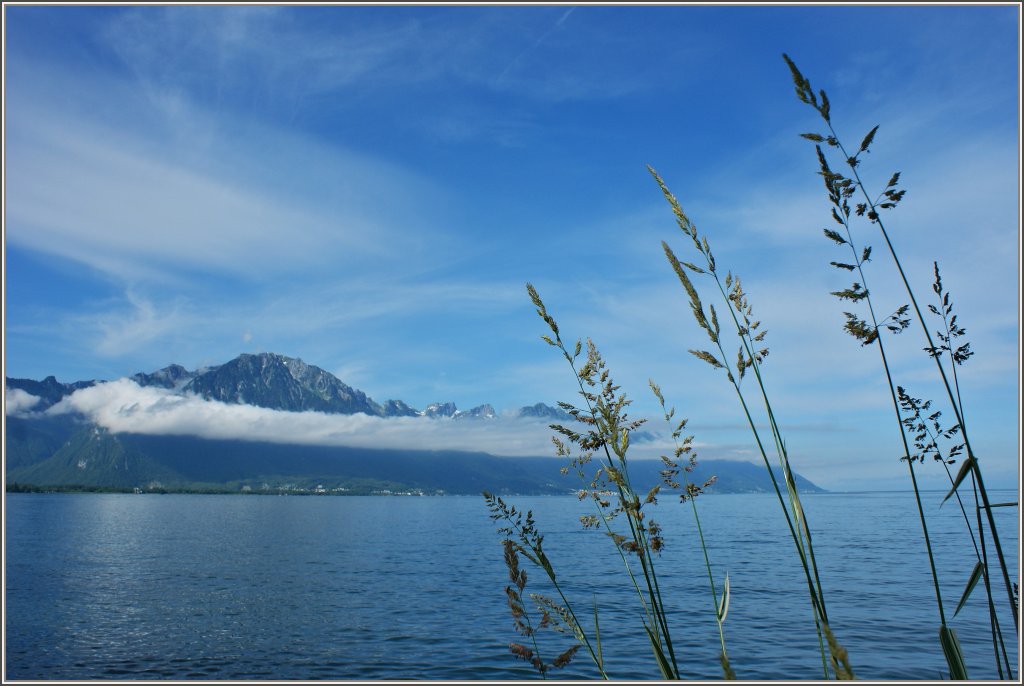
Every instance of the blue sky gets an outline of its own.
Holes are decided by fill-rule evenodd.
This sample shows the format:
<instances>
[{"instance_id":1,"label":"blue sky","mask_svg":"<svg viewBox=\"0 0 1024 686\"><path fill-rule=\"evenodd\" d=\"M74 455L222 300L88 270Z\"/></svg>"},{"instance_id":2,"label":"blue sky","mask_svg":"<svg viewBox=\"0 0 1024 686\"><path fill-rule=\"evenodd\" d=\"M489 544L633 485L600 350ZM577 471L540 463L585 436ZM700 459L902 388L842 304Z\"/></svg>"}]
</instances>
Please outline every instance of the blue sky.
<instances>
[{"instance_id":1,"label":"blue sky","mask_svg":"<svg viewBox=\"0 0 1024 686\"><path fill-rule=\"evenodd\" d=\"M976 353L961 372L969 425L993 487L1017 485L1020 423L1019 6L590 6L370 7L336 6L53 7L5 5L5 373L12 378L113 379L178 363L191 369L226 361L243 352L275 351L324 368L379 401L398 397L416 407L447 400L465 409L488 401L500 410L573 398L572 372L546 344L523 284L534 282L568 339L593 337L640 416L657 415L646 379L653 377L690 425L704 457L754 458L735 396L721 376L685 351L707 345L659 245L666 239L683 255L687 247L645 165L657 168L713 247L720 266L740 275L768 334L767 382L797 470L829 488L904 487L907 474L877 354L842 333L844 306L828 294L849 284L828 262L844 257L821 235L830 218L812 147L797 134L819 129L815 113L797 101L781 53L786 51L832 100L834 124L854 146L874 124L882 125L862 172L879 189L897 169L909 194L888 221L911 280L926 303L936 259ZM918 329L891 343L898 381L918 397L940 397ZM869 273L882 310L904 302L879 239L865 226L864 240L877 249ZM940 487L947 477L928 464L924 482Z\"/></svg>"}]
</instances>

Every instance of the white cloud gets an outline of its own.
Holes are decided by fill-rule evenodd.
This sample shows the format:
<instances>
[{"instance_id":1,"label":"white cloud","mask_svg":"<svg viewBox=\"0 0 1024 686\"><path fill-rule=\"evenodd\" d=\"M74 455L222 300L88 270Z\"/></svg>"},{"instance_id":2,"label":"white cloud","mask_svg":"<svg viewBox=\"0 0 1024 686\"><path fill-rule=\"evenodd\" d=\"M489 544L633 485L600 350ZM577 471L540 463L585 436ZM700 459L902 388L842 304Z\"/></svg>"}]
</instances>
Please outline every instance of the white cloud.
<instances>
[{"instance_id":1,"label":"white cloud","mask_svg":"<svg viewBox=\"0 0 1024 686\"><path fill-rule=\"evenodd\" d=\"M5 414L9 416L16 416L29 413L32 407L36 406L40 402L41 398L30 394L22 389L11 389L5 387Z\"/></svg>"},{"instance_id":2,"label":"white cloud","mask_svg":"<svg viewBox=\"0 0 1024 686\"><path fill-rule=\"evenodd\" d=\"M264 441L274 443L396 449L481 451L497 455L518 456L552 456L551 432L545 421L469 421L434 420L418 417L380 418L362 414L342 415L313 412L287 412L246 405L236 405L206 400L194 395L178 395L164 389L140 386L127 378L76 391L48 411L53 414L72 412L81 413L97 424L113 432L155 435L192 435L204 438Z\"/></svg>"}]
</instances>

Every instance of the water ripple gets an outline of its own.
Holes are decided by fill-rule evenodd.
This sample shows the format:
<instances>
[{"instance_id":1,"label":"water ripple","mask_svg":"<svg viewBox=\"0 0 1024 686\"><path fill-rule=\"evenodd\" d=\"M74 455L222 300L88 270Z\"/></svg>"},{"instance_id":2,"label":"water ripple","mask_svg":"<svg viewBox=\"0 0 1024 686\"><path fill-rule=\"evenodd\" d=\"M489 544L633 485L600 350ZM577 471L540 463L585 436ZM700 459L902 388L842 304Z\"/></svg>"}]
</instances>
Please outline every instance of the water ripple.
<instances>
[{"instance_id":1,"label":"water ripple","mask_svg":"<svg viewBox=\"0 0 1024 686\"><path fill-rule=\"evenodd\" d=\"M10 679L219 679L246 680L327 679L521 680L536 677L529 666L513 658L507 644L517 639L502 589L508 582L499 539L478 498L253 498L206 496L11 495L7 499L6 667ZM935 679L943 670L934 601L918 536L902 523L913 515L903 494L873 495L867 513L857 497L823 496L807 499L832 622L861 679ZM716 575L729 573L732 591L727 637L734 667L743 679L819 678L820 662L802 574L778 522L777 502L762 496L714 496L701 499ZM657 679L632 592L605 537L573 528L580 504L571 498L519 498L548 533L545 544L570 596L580 598L589 618L593 601L598 604L609 668L617 678ZM709 613L703 566L692 545L692 522L683 508L663 508L659 520L671 534L658 566L686 677L719 680L716 625ZM955 621L973 678L994 677L984 607L973 599ZM972 564L957 536L959 523L942 515L933 522L942 572L958 580ZM595 669L581 654L558 678L595 679ZM1005 507L1007 545L1016 559L1015 514ZM906 644L897 636L913 636L913 658L908 661ZM546 590L531 569L529 590ZM549 653L570 643L554 637Z\"/></svg>"}]
</instances>

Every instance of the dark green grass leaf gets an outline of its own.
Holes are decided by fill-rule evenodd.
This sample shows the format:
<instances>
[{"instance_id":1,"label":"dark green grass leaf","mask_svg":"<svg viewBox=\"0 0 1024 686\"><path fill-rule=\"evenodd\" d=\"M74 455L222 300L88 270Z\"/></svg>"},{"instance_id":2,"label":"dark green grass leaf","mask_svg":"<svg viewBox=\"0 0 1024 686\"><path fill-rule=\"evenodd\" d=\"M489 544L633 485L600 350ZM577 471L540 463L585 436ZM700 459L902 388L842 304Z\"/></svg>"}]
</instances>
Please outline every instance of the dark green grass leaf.
<instances>
[{"instance_id":1,"label":"dark green grass leaf","mask_svg":"<svg viewBox=\"0 0 1024 686\"><path fill-rule=\"evenodd\" d=\"M950 673L951 680L968 680L968 676L962 653L961 647L954 630L946 626L941 626L939 632L940 636L940 640Z\"/></svg>"},{"instance_id":2,"label":"dark green grass leaf","mask_svg":"<svg viewBox=\"0 0 1024 686\"><path fill-rule=\"evenodd\" d=\"M658 663L662 675L665 680L672 680L676 678L659 642L654 635L650 628L645 626L645 630L649 638L653 651Z\"/></svg>"},{"instance_id":3,"label":"dark green grass leaf","mask_svg":"<svg viewBox=\"0 0 1024 686\"><path fill-rule=\"evenodd\" d=\"M956 491L963 481L971 471L974 464L974 460L973 456L969 456L963 463L953 483L952 487L943 500L942 503L949 499Z\"/></svg>"},{"instance_id":4,"label":"dark green grass leaf","mask_svg":"<svg viewBox=\"0 0 1024 686\"><path fill-rule=\"evenodd\" d=\"M983 563L979 560L976 564L972 572L961 598L958 603L954 613L954 617L958 614L968 599L971 593L981 578L984 568Z\"/></svg>"}]
</instances>

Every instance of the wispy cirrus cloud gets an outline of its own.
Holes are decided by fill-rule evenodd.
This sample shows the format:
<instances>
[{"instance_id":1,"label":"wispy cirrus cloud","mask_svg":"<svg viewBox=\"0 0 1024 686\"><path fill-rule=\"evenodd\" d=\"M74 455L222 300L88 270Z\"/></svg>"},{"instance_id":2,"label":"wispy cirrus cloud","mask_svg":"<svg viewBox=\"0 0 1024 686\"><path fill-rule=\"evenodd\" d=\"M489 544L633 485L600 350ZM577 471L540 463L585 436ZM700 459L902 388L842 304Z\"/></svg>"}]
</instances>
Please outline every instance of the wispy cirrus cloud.
<instances>
[{"instance_id":1,"label":"wispy cirrus cloud","mask_svg":"<svg viewBox=\"0 0 1024 686\"><path fill-rule=\"evenodd\" d=\"M500 85L503 81L508 73L528 54L534 51L542 45L555 31L559 30L576 8L571 6L569 9L563 12L553 24L524 49L513 57L498 75L494 82L496 86Z\"/></svg>"},{"instance_id":2,"label":"wispy cirrus cloud","mask_svg":"<svg viewBox=\"0 0 1024 686\"><path fill-rule=\"evenodd\" d=\"M411 11L399 18L385 17L371 8L350 8L344 13L312 7L286 11L270 7L135 8L118 16L107 28L104 36L111 50L127 65L153 102L173 114L183 93L207 103L234 101L258 106L266 112L297 113L311 99L357 91L381 92L450 79L487 91L506 92L541 100L606 99L644 88L644 80L625 68L614 68L614 58L588 74L577 69L582 47L599 43L614 51L627 51L630 42L596 22L586 21L574 26L569 20L578 8L552 8L538 12L514 8L451 8L442 10L445 19ZM358 16L359 22L346 21L347 16ZM337 100L329 106L344 108Z\"/></svg>"},{"instance_id":3,"label":"wispy cirrus cloud","mask_svg":"<svg viewBox=\"0 0 1024 686\"><path fill-rule=\"evenodd\" d=\"M132 128L116 128L87 115L67 119L42 106L22 108L8 118L6 163L16 172L8 176L7 238L18 245L84 263L120 279L165 279L176 269L212 271L246 277L332 266L356 267L395 258L390 244L423 245L423 239L400 227L402 216L430 184L412 173L362 155L242 121L233 133L211 123L211 137L180 144L157 135L161 127L147 118L144 106ZM391 195L392 183L403 187L408 204L394 203L383 214L370 209ZM297 187L298 176L308 178L310 182Z\"/></svg>"},{"instance_id":4,"label":"wispy cirrus cloud","mask_svg":"<svg viewBox=\"0 0 1024 686\"><path fill-rule=\"evenodd\" d=\"M89 332L91 328L98 336L95 340L95 351L101 355L115 357L137 349L151 343L187 329L188 323L179 303L173 304L167 309L160 308L151 301L130 290L125 294L129 309L122 312L105 312L98 317L82 317L79 321L79 330ZM192 322L195 326L200 323Z\"/></svg>"},{"instance_id":5,"label":"wispy cirrus cloud","mask_svg":"<svg viewBox=\"0 0 1024 686\"><path fill-rule=\"evenodd\" d=\"M294 115L307 105L307 100L325 94L338 94L382 80L389 84L416 81L436 69L432 62L414 60L422 28L414 18L397 22L361 23L356 31L336 21L338 14L311 7L294 12L272 7L208 7L134 8L117 16L106 28L105 39L111 50L126 64L153 105L173 117L183 99L215 106L220 105L260 109L265 114Z\"/></svg>"}]
</instances>

